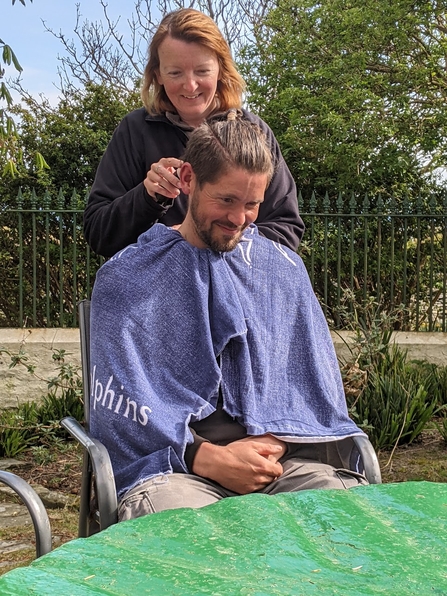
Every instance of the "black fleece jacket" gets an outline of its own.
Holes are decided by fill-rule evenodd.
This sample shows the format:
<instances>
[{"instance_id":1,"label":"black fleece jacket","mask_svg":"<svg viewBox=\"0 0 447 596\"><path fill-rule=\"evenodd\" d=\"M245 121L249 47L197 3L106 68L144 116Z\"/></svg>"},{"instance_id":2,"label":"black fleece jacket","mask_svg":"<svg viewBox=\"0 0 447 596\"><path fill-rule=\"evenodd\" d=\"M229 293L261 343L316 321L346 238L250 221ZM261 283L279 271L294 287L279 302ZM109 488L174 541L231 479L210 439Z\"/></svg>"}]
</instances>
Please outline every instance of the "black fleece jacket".
<instances>
[{"instance_id":1,"label":"black fleece jacket","mask_svg":"<svg viewBox=\"0 0 447 596\"><path fill-rule=\"evenodd\" d=\"M187 132L162 115L152 117L142 108L127 114L116 129L99 165L84 214L84 232L87 242L96 253L108 257L137 240L138 236L157 221L169 226L182 223L186 214L187 198L182 192L176 199L172 207L167 210L159 205L146 191L143 182L150 167L164 157L182 157L188 138ZM243 117L258 124L265 132L275 160L275 173L265 195L256 223L261 234L296 251L304 231L304 225L299 215L295 183L281 154L279 146L270 128L258 117L244 110Z\"/></svg>"}]
</instances>

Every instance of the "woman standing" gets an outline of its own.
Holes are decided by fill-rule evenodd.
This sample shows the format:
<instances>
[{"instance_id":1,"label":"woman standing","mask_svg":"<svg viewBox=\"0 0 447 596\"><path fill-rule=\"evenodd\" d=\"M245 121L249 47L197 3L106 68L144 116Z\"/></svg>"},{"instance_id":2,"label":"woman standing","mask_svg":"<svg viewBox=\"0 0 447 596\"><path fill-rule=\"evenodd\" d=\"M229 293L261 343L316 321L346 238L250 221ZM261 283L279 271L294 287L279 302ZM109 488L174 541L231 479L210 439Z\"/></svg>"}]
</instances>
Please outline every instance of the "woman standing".
<instances>
[{"instance_id":1,"label":"woman standing","mask_svg":"<svg viewBox=\"0 0 447 596\"><path fill-rule=\"evenodd\" d=\"M149 46L149 59L145 68L142 91L144 107L128 114L118 126L99 165L84 215L84 233L89 244L95 252L107 257L136 241L137 237L157 221L169 226L179 225L183 221L187 208L187 199L180 191L176 171L180 163L190 132L208 118L221 117L231 109L240 110L244 118L259 125L265 132L274 157L275 173L267 191L256 222L260 233L295 250L304 232L304 225L299 215L295 183L281 153L272 131L261 119L242 108L243 80L235 68L229 47L213 20L201 12L191 9L181 9L164 16Z\"/></svg>"}]
</instances>

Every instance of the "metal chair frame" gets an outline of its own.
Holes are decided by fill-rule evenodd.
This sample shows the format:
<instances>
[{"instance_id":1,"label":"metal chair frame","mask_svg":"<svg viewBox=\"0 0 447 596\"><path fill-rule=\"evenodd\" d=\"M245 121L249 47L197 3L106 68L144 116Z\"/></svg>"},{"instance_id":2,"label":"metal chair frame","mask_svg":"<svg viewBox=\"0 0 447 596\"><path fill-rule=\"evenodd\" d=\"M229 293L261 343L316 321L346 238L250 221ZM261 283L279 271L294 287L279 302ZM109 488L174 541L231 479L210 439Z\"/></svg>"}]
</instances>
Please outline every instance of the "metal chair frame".
<instances>
[{"instance_id":1,"label":"metal chair frame","mask_svg":"<svg viewBox=\"0 0 447 596\"><path fill-rule=\"evenodd\" d=\"M61 423L67 430L84 448L83 468L81 490L79 524L79 537L85 537L104 529L118 522L116 489L112 467L109 455L105 446L89 434L90 366L90 300L83 300L78 304L79 312L80 342L83 381L84 413L85 420L84 427L73 418L69 417L62 419ZM366 477L370 484L380 484L382 479L378 460L374 449L368 438L364 436L351 437L361 457Z\"/></svg>"},{"instance_id":2,"label":"metal chair frame","mask_svg":"<svg viewBox=\"0 0 447 596\"><path fill-rule=\"evenodd\" d=\"M50 522L45 508L40 498L33 488L23 479L17 475L8 471L0 470L0 482L11 488L21 499L27 508L32 520L34 528L36 540L36 559L50 552L52 548L52 539Z\"/></svg>"},{"instance_id":3,"label":"metal chair frame","mask_svg":"<svg viewBox=\"0 0 447 596\"><path fill-rule=\"evenodd\" d=\"M118 511L116 488L112 466L108 452L104 445L90 435L89 430L90 410L89 406L90 398L90 300L83 300L78 305L79 315L80 343L83 385L84 411L84 427L73 417L66 417L61 422L62 426L84 447L81 487L79 520L78 533L79 537L86 537L104 529L118 522Z\"/></svg>"}]
</instances>

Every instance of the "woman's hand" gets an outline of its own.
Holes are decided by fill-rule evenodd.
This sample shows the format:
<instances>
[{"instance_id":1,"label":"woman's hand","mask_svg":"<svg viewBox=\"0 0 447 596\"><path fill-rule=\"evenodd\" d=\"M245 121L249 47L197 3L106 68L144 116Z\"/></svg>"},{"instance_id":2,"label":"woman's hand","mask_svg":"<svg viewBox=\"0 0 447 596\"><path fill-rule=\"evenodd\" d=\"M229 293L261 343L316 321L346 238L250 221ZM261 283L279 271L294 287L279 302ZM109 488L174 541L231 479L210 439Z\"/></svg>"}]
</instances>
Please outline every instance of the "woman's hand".
<instances>
[{"instance_id":1,"label":"woman's hand","mask_svg":"<svg viewBox=\"0 0 447 596\"><path fill-rule=\"evenodd\" d=\"M176 175L177 169L181 166L183 162L176 158L162 158L157 163L153 163L144 180L144 185L149 195L156 200L156 193L168 198L175 199L180 193L180 181Z\"/></svg>"}]
</instances>

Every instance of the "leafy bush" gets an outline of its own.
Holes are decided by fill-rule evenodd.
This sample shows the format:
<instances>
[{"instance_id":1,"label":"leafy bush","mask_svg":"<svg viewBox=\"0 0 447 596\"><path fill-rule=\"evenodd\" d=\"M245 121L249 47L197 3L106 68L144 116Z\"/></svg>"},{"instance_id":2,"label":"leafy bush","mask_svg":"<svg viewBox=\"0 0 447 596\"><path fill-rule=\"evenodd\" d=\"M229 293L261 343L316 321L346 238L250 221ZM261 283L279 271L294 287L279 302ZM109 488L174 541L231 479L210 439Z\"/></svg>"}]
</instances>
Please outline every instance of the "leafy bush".
<instances>
[{"instance_id":1,"label":"leafy bush","mask_svg":"<svg viewBox=\"0 0 447 596\"><path fill-rule=\"evenodd\" d=\"M447 406L447 368L424 362L408 361L407 352L391 342L393 322L401 315L399 310L390 315L383 311L373 300L364 307L355 306L353 321L354 340L349 361L342 366L342 372L350 415L367 434L376 449L384 449L403 444L408 444L417 439L429 421Z\"/></svg>"},{"instance_id":2,"label":"leafy bush","mask_svg":"<svg viewBox=\"0 0 447 596\"><path fill-rule=\"evenodd\" d=\"M439 419L435 420L435 424L443 439L446 444L447 444L447 416L444 409L441 417Z\"/></svg>"},{"instance_id":3,"label":"leafy bush","mask_svg":"<svg viewBox=\"0 0 447 596\"><path fill-rule=\"evenodd\" d=\"M14 457L26 449L32 444L38 440L37 425L31 409L27 408L25 417L23 407L16 410L9 410L3 411L0 415L0 427L1 431L0 446L0 455L3 457Z\"/></svg>"},{"instance_id":4,"label":"leafy bush","mask_svg":"<svg viewBox=\"0 0 447 596\"><path fill-rule=\"evenodd\" d=\"M407 362L407 354L394 344L390 344L382 359L369 368L367 382L364 389L355 402L351 404L351 413L360 425L365 424L371 441L376 449L390 448L397 444L411 443L419 436L426 425L439 410L436 399L427 391L427 387L420 375L420 371Z\"/></svg>"},{"instance_id":5,"label":"leafy bush","mask_svg":"<svg viewBox=\"0 0 447 596\"><path fill-rule=\"evenodd\" d=\"M79 422L83 420L82 380L79 367L65 362L66 353L63 349L53 353L53 358L57 363L59 371L56 377L47 380L48 392L39 403L34 402L24 403L14 410L5 410L0 413L0 456L7 457L14 457L29 448L53 444L69 436L60 425L60 420L66 416L74 416ZM17 355L4 350L11 358L10 368L20 365L25 366L29 373L37 376L33 365L28 364L28 358L22 348Z\"/></svg>"},{"instance_id":6,"label":"leafy bush","mask_svg":"<svg viewBox=\"0 0 447 596\"><path fill-rule=\"evenodd\" d=\"M437 403L438 407L441 407L447 405L447 366L441 366L425 361L412 361L411 366L413 370L415 378L424 384L431 399Z\"/></svg>"}]
</instances>

